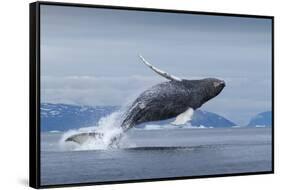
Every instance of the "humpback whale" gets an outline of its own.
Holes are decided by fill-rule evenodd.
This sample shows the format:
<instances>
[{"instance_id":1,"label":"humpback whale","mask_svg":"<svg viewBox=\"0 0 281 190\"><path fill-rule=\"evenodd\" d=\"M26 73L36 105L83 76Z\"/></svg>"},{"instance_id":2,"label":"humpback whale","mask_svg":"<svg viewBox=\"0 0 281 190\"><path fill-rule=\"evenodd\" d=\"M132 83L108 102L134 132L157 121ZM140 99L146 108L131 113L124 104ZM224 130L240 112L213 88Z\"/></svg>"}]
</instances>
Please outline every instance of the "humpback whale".
<instances>
[{"instance_id":1,"label":"humpback whale","mask_svg":"<svg viewBox=\"0 0 281 190\"><path fill-rule=\"evenodd\" d=\"M225 86L225 82L222 80L214 78L208 78L193 80L179 78L159 69L151 64L140 55L139 56L141 62L156 73L169 80L155 85L141 93L125 112L123 116L123 120L121 123L121 127L124 132L135 126L146 122L162 120L173 118L175 117L175 121L170 124L177 125L181 125L191 120L193 112L205 103L219 94ZM91 132L89 133L83 133L74 135L66 139L66 141L72 141L80 144L89 138L103 137L103 134L95 132ZM114 142L120 138L120 134L112 138L111 142Z\"/></svg>"}]
</instances>

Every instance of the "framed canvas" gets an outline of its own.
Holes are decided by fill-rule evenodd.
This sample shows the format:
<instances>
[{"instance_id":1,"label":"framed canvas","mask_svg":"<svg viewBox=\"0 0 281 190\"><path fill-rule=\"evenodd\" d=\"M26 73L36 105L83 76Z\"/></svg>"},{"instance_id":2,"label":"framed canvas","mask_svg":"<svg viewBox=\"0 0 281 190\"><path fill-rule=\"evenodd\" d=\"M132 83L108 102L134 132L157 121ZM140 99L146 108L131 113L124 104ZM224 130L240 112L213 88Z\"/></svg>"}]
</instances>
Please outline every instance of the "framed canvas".
<instances>
[{"instance_id":1,"label":"framed canvas","mask_svg":"<svg viewBox=\"0 0 281 190\"><path fill-rule=\"evenodd\" d=\"M274 173L274 17L268 16L171 10L47 2L35 2L30 4L30 186L36 188L65 186L137 182L259 174Z\"/></svg>"}]
</instances>

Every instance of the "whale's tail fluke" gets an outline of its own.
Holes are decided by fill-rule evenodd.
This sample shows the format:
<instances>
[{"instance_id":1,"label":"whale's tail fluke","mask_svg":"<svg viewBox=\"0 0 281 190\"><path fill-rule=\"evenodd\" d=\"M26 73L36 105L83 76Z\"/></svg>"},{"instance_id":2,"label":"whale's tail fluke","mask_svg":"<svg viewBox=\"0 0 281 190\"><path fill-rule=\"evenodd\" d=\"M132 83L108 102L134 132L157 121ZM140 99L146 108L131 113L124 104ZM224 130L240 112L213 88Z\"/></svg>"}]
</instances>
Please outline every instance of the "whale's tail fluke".
<instances>
[{"instance_id":1,"label":"whale's tail fluke","mask_svg":"<svg viewBox=\"0 0 281 190\"><path fill-rule=\"evenodd\" d=\"M139 56L142 62L151 69L158 74L163 77L169 80L180 81L181 81L183 80L178 77L172 75L166 72L159 69L152 65L148 62L145 60L143 56L139 54Z\"/></svg>"}]
</instances>

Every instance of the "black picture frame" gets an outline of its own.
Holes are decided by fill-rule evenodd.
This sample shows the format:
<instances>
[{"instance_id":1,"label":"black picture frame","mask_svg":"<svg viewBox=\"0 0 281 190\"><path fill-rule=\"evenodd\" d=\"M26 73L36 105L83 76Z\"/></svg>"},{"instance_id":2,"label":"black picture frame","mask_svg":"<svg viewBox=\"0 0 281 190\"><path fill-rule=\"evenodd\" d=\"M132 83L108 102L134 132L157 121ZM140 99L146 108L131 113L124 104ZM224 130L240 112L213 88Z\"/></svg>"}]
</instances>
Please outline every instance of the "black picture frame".
<instances>
[{"instance_id":1,"label":"black picture frame","mask_svg":"<svg viewBox=\"0 0 281 190\"><path fill-rule=\"evenodd\" d=\"M30 122L29 131L29 185L34 188L68 187L69 186L95 185L125 183L146 182L168 180L178 180L200 178L222 177L233 176L268 174L274 174L274 16L239 14L226 13L208 12L195 11L177 10L172 10L149 8L134 7L112 6L71 3L48 2L42 1L37 1L39 2L30 3L29 13L30 17L29 19L30 43L30 66L29 85L30 83L29 92L29 124ZM272 171L224 174L209 175L191 176L187 176L152 179L144 179L132 180L116 181L104 182L82 183L66 184L56 185L41 185L40 180L40 162L41 164L40 155L40 5L50 5L59 6L78 7L97 8L112 9L125 10L161 12L178 13L184 14L207 15L237 17L257 18L270 19L272 24L272 45L271 49L272 63L272 79L272 131Z\"/></svg>"}]
</instances>

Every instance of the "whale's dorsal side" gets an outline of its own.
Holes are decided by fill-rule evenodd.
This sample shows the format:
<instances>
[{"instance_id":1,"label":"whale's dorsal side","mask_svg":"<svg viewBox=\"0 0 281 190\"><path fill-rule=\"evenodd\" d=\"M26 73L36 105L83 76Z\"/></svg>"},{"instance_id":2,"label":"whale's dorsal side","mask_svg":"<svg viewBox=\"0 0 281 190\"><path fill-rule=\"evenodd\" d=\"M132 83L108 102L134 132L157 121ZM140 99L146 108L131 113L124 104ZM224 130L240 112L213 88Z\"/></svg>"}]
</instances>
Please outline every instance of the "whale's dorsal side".
<instances>
[{"instance_id":1,"label":"whale's dorsal side","mask_svg":"<svg viewBox=\"0 0 281 190\"><path fill-rule=\"evenodd\" d=\"M169 80L180 81L181 81L183 80L178 77L172 75L166 72L159 69L152 65L144 59L142 55L139 55L140 58L143 63L155 72L161 76Z\"/></svg>"}]
</instances>

